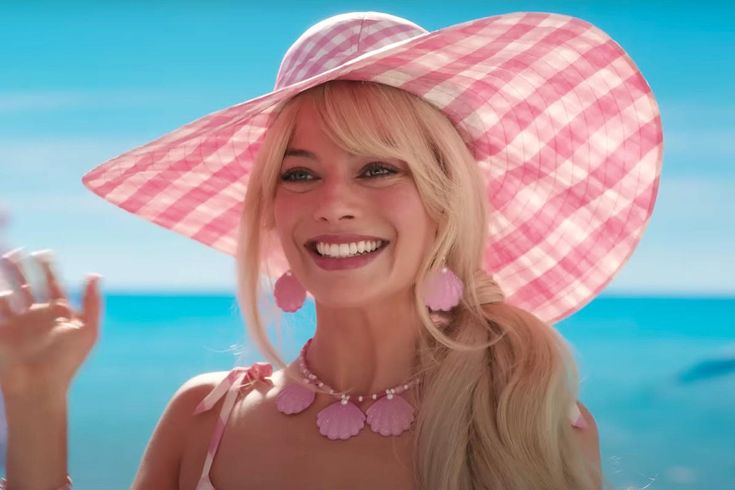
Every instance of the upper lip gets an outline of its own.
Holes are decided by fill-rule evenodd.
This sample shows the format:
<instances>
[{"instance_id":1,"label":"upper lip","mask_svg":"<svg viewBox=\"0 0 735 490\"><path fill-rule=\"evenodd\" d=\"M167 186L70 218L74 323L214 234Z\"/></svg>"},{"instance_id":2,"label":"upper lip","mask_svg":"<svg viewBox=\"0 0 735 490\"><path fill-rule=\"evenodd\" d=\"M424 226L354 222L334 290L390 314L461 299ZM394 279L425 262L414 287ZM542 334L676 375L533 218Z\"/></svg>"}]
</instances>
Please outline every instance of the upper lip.
<instances>
[{"instance_id":1,"label":"upper lip","mask_svg":"<svg viewBox=\"0 0 735 490\"><path fill-rule=\"evenodd\" d=\"M305 242L305 247L313 246L319 242L331 244L339 244L363 241L381 241L386 242L388 241L380 237L357 234L324 234L313 237Z\"/></svg>"}]
</instances>

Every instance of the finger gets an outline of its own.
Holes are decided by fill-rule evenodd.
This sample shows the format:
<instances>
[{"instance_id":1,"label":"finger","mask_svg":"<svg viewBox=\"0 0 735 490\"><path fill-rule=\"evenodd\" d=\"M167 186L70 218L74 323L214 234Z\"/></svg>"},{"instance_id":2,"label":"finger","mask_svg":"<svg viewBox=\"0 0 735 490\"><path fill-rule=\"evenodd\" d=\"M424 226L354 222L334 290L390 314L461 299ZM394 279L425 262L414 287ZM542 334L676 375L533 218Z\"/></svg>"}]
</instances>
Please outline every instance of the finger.
<instances>
[{"instance_id":1,"label":"finger","mask_svg":"<svg viewBox=\"0 0 735 490\"><path fill-rule=\"evenodd\" d=\"M32 257L39 263L44 273L47 284L49 297L49 301L63 300L68 302L67 296L62 286L58 281L53 263L54 261L54 253L50 250L42 250L31 253Z\"/></svg>"},{"instance_id":2,"label":"finger","mask_svg":"<svg viewBox=\"0 0 735 490\"><path fill-rule=\"evenodd\" d=\"M24 308L27 309L31 307L34 301L31 289L27 282L27 281L20 265L23 257L23 248L17 248L3 255L1 261L5 269L10 275L12 279L20 290L21 299L24 304Z\"/></svg>"},{"instance_id":3,"label":"finger","mask_svg":"<svg viewBox=\"0 0 735 490\"><path fill-rule=\"evenodd\" d=\"M23 342L36 342L48 337L48 333L61 322L65 323L71 321L72 317L72 310L68 307L62 304L53 303L50 305L35 305L21 316L16 315L11 317L12 323L7 325L12 328L6 329L4 324L0 331L5 335L10 335L14 339L10 345L27 345Z\"/></svg>"},{"instance_id":4,"label":"finger","mask_svg":"<svg viewBox=\"0 0 735 490\"><path fill-rule=\"evenodd\" d=\"M100 292L99 286L101 279L101 275L95 273L88 276L83 301L83 308L82 319L85 325L94 330L98 330L100 321L100 316L102 309L102 296Z\"/></svg>"},{"instance_id":5,"label":"finger","mask_svg":"<svg viewBox=\"0 0 735 490\"><path fill-rule=\"evenodd\" d=\"M45 310L44 315L49 319L54 319L61 318L69 320L75 318L75 314L73 309L66 302L60 301L62 302L57 302L51 303L49 307Z\"/></svg>"},{"instance_id":6,"label":"finger","mask_svg":"<svg viewBox=\"0 0 735 490\"><path fill-rule=\"evenodd\" d=\"M33 293L29 284L25 283L20 285L20 298L23 304L22 311L26 311L31 308L34 303Z\"/></svg>"},{"instance_id":7,"label":"finger","mask_svg":"<svg viewBox=\"0 0 735 490\"><path fill-rule=\"evenodd\" d=\"M24 316L24 323L31 325L49 325L55 322L56 319L62 319L66 321L74 319L76 315L70 305L62 301L39 305L34 305Z\"/></svg>"},{"instance_id":8,"label":"finger","mask_svg":"<svg viewBox=\"0 0 735 490\"><path fill-rule=\"evenodd\" d=\"M10 304L10 299L13 294L13 291L0 291L0 321L10 318L14 313Z\"/></svg>"}]
</instances>

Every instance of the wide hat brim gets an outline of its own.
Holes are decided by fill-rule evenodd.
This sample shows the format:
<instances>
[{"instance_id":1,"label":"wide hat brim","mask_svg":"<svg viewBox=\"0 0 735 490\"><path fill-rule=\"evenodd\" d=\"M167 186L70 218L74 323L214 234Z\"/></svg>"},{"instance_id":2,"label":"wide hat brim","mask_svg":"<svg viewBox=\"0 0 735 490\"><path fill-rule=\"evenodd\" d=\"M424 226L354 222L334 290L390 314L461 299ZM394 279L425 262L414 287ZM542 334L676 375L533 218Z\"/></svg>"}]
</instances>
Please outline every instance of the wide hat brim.
<instances>
[{"instance_id":1,"label":"wide hat brim","mask_svg":"<svg viewBox=\"0 0 735 490\"><path fill-rule=\"evenodd\" d=\"M202 117L151 142L106 161L83 176L83 184L104 199L147 220L231 255L235 254L240 216L251 167L274 109L295 94L332 79L367 80L397 87L422 97L446 113L456 125L477 160L487 187L489 214L485 267L506 293L506 301L527 310L551 324L582 308L610 282L640 241L652 212L660 179L663 148L659 109L649 86L629 55L602 30L580 19L559 14L522 12L483 18L431 32L374 50L312 77Z\"/></svg>"}]
</instances>

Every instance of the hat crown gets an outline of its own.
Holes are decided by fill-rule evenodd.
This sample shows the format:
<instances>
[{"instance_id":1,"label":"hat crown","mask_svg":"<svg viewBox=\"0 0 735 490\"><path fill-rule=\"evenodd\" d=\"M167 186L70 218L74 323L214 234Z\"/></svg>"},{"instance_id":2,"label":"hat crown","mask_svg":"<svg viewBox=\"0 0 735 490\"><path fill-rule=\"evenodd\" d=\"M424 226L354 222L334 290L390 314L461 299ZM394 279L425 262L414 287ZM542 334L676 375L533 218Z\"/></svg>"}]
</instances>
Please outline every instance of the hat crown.
<instances>
[{"instance_id":1,"label":"hat crown","mask_svg":"<svg viewBox=\"0 0 735 490\"><path fill-rule=\"evenodd\" d=\"M427 31L411 21L392 15L375 12L358 12L333 16L317 23L302 34L288 49L281 63L275 85L276 90L310 78L342 65L366 53L427 33Z\"/></svg>"}]
</instances>

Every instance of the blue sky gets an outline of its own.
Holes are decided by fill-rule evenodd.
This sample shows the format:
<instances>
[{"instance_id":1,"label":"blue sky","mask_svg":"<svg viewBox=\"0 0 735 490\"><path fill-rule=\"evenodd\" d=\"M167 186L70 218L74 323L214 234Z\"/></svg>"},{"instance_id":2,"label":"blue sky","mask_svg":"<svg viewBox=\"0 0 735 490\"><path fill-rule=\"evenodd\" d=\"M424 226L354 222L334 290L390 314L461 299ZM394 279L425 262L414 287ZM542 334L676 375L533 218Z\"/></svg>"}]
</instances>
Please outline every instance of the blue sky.
<instances>
[{"instance_id":1,"label":"blue sky","mask_svg":"<svg viewBox=\"0 0 735 490\"><path fill-rule=\"evenodd\" d=\"M735 72L735 34L731 25L735 11L730 2L583 2L342 1L302 2L64 2L2 2L0 8L0 203L12 216L4 236L8 245L53 249L57 252L61 273L72 288L90 271L103 273L107 290L155 290L234 291L233 259L119 210L85 190L79 178L97 164L211 112L270 91L283 52L307 27L333 14L361 10L378 10L405 17L431 30L475 18L516 11L557 12L580 17L601 27L629 52L651 86L662 110L665 152L661 185L654 213L638 249L603 293L612 294L735 294L735 165L735 97L731 94Z\"/></svg>"}]
</instances>

